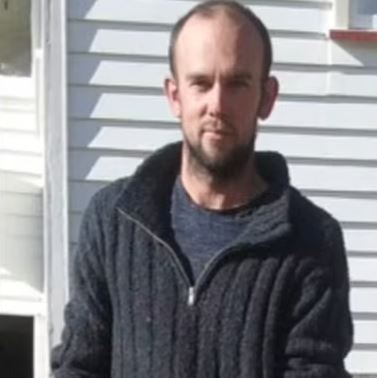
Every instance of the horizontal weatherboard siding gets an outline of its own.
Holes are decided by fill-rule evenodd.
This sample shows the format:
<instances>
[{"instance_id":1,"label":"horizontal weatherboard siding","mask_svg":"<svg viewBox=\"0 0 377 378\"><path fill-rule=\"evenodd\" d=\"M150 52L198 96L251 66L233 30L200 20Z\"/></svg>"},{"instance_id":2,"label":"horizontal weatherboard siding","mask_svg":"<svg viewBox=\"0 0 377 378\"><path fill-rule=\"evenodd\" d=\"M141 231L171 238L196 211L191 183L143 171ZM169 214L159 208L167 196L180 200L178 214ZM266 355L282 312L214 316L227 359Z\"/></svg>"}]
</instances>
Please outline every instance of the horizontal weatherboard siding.
<instances>
[{"instance_id":1,"label":"horizontal weatherboard siding","mask_svg":"<svg viewBox=\"0 0 377 378\"><path fill-rule=\"evenodd\" d=\"M338 159L345 159L349 161L373 161L377 163L377 132L375 136L365 136L341 135L341 132L326 135L305 133L295 134L295 130L290 130L290 132L280 133L278 128L272 131L262 126L260 129L260 139L258 146L260 149L267 150L274 149L276 145L282 146L278 150L287 157L298 158ZM147 151L153 150L161 147L168 142L173 142L181 139L181 133L179 128L166 129L153 128L123 127L108 127L104 126L99 128L93 127L84 129L73 125L70 135L71 146L79 148L87 147L96 149ZM361 147L358 155L355 154L352 148L356 144Z\"/></svg>"},{"instance_id":2,"label":"horizontal weatherboard siding","mask_svg":"<svg viewBox=\"0 0 377 378\"><path fill-rule=\"evenodd\" d=\"M287 127L303 127L332 129L363 130L370 130L375 132L376 128L377 110L374 101L344 99L337 97L312 97L286 96L282 95L276 105L273 113L265 124ZM152 94L147 91L135 93L120 90L116 88L105 88L82 86L70 86L69 95L70 116L75 119L128 120L142 122L170 122L174 120L169 110L166 100L162 94ZM354 111L349 112L350 105ZM363 117L359 118L362 113Z\"/></svg>"},{"instance_id":3,"label":"horizontal weatherboard siding","mask_svg":"<svg viewBox=\"0 0 377 378\"><path fill-rule=\"evenodd\" d=\"M152 25L171 25L198 2L190 1L166 1L163 6L151 6L150 2L142 1L129 1L126 3L120 0L97 1L95 0L80 1L80 5L69 7L69 16L70 20L100 21L100 22L141 24L145 29ZM272 30L276 30L305 33L318 33L319 26L325 27L328 8L330 4L325 2L308 2L302 7L290 6L289 1L281 5L264 0L263 5L256 4L253 9L264 21ZM295 20L294 24L291 20Z\"/></svg>"},{"instance_id":4,"label":"horizontal weatherboard siding","mask_svg":"<svg viewBox=\"0 0 377 378\"><path fill-rule=\"evenodd\" d=\"M273 72L278 78L280 85L280 93L287 95L318 96L332 96L372 98L376 97L377 77L377 68L367 71L356 68L347 67L335 72L331 71L328 66L310 66L303 64L299 65L275 64ZM108 87L120 88L125 91L130 90L161 91L163 79L169 75L168 63L142 62L127 61L124 57L109 57L98 55L89 55L81 53L71 54L69 63L72 68L69 73L69 81L74 85Z\"/></svg>"}]
</instances>

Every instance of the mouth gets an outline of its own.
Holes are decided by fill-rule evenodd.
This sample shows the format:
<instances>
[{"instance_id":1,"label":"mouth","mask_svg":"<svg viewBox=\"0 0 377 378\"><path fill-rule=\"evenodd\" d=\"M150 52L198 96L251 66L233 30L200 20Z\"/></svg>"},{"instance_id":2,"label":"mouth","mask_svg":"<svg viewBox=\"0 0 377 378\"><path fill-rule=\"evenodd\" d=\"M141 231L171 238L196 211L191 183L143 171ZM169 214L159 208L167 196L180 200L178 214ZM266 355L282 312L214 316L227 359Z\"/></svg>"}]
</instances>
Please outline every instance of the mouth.
<instances>
[{"instance_id":1,"label":"mouth","mask_svg":"<svg viewBox=\"0 0 377 378\"><path fill-rule=\"evenodd\" d=\"M218 136L228 136L232 135L232 132L230 130L224 129L206 129L205 128L204 133L207 134Z\"/></svg>"},{"instance_id":2,"label":"mouth","mask_svg":"<svg viewBox=\"0 0 377 378\"><path fill-rule=\"evenodd\" d=\"M215 121L213 122L208 122L203 125L203 132L205 133L209 133L221 135L229 135L233 134L233 127L229 124L227 122L219 121Z\"/></svg>"},{"instance_id":3,"label":"mouth","mask_svg":"<svg viewBox=\"0 0 377 378\"><path fill-rule=\"evenodd\" d=\"M204 138L213 143L220 143L222 144L230 140L232 133L231 134L228 130L210 129L209 130L205 130L203 134Z\"/></svg>"},{"instance_id":4,"label":"mouth","mask_svg":"<svg viewBox=\"0 0 377 378\"><path fill-rule=\"evenodd\" d=\"M223 143L228 141L234 135L234 131L232 126L226 122L218 120L206 122L203 126L202 132L202 136L212 142L216 143Z\"/></svg>"}]
</instances>

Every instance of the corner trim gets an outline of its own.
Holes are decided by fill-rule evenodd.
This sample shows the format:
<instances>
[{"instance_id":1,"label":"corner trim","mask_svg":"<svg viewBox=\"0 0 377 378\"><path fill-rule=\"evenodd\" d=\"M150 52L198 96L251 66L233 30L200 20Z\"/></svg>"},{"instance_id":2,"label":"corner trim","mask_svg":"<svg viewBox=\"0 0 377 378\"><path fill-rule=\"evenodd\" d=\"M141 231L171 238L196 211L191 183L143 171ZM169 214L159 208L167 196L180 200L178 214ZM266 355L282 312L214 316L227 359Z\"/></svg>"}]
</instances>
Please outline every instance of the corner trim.
<instances>
[{"instance_id":1,"label":"corner trim","mask_svg":"<svg viewBox=\"0 0 377 378\"><path fill-rule=\"evenodd\" d=\"M66 0L45 0L44 8L46 13L45 22L46 30L44 34L45 54L45 107L46 111L45 120L45 193L44 200L45 210L44 217L45 276L47 297L47 317L49 325L49 350L59 342L64 322L63 313L64 307L68 297L68 254L69 248L68 225L68 184L67 113L67 65L66 28Z\"/></svg>"}]
</instances>

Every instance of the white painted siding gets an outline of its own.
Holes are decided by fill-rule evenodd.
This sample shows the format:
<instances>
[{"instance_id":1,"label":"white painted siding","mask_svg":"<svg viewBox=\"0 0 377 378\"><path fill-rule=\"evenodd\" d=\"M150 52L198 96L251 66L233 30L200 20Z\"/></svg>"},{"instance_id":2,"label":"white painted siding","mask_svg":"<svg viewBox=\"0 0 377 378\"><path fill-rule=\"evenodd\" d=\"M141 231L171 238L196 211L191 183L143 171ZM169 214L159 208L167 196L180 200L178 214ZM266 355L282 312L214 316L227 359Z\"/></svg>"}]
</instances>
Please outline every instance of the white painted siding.
<instances>
[{"instance_id":1,"label":"white painted siding","mask_svg":"<svg viewBox=\"0 0 377 378\"><path fill-rule=\"evenodd\" d=\"M2 76L0 80L0 241L0 313L18 314L17 305L23 306L22 313L33 314L32 306L42 302L43 285L42 194L42 172L43 168L42 147L42 136L36 121L36 103L34 79L25 77L8 77Z\"/></svg>"},{"instance_id":2,"label":"white painted siding","mask_svg":"<svg viewBox=\"0 0 377 378\"><path fill-rule=\"evenodd\" d=\"M331 42L327 37L332 16L332 0L289 0L282 2L266 0L247 2L263 18L272 32L275 55L274 72L281 82L281 95L272 116L261 126L257 148L279 150L288 158L293 183L316 202L334 214L342 223L348 254L352 283L351 302L355 324L355 346L347 361L348 368L357 376L377 377L377 209L377 51L375 45ZM193 1L162 0L158 1L86 0L78 1L70 0L68 4L68 51L69 155L70 243L74 247L83 210L92 194L110 180L132 173L145 156L157 148L180 137L178 125L171 115L161 89L163 78L168 73L167 54L169 30L176 19L193 5Z\"/></svg>"}]
</instances>

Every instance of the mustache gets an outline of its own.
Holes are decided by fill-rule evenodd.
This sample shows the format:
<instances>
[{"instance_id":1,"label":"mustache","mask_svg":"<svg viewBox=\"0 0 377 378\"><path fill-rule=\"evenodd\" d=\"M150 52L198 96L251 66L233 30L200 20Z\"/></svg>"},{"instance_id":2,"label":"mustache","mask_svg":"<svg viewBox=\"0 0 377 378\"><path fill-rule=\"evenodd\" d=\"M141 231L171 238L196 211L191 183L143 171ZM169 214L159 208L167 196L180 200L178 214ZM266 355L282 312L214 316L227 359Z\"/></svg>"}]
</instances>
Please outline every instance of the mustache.
<instances>
[{"instance_id":1,"label":"mustache","mask_svg":"<svg viewBox=\"0 0 377 378\"><path fill-rule=\"evenodd\" d=\"M229 122L221 120L217 120L215 121L208 121L203 123L202 126L202 131L205 132L210 132L229 133L234 133L234 129L233 125Z\"/></svg>"}]
</instances>

